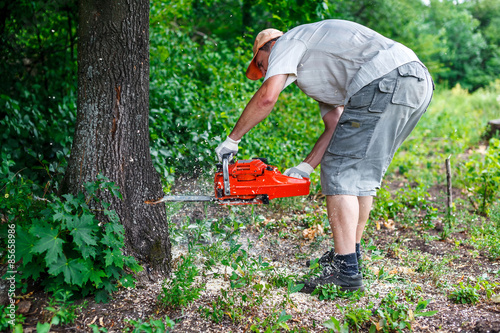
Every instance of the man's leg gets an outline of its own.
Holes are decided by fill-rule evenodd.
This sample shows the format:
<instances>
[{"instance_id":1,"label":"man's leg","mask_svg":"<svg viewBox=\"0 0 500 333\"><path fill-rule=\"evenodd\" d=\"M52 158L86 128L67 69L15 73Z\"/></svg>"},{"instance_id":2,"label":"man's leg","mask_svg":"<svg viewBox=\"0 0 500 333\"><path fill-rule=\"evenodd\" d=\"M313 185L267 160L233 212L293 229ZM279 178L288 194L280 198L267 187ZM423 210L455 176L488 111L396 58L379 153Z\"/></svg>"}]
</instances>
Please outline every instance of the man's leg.
<instances>
[{"instance_id":1,"label":"man's leg","mask_svg":"<svg viewBox=\"0 0 500 333\"><path fill-rule=\"evenodd\" d=\"M361 196L337 195L335 196L327 196L327 210L334 241L334 248L327 255L328 259L333 261L333 265L341 270L342 273L351 274L358 273L361 267L359 267L361 256L360 242L369 216L373 200L373 196Z\"/></svg>"},{"instance_id":2,"label":"man's leg","mask_svg":"<svg viewBox=\"0 0 500 333\"><path fill-rule=\"evenodd\" d=\"M305 284L301 292L311 293L319 285L330 284L332 283L340 287L341 290L364 290L362 276L359 272L356 251L356 246L358 225L360 218L360 202L357 196L349 195L327 195L327 210L334 240L334 250L330 251L326 256L328 263L325 265L321 276L312 280L298 282ZM367 216L366 211L366 202L362 199L363 209L363 217ZM360 229L363 229L367 221L363 221Z\"/></svg>"},{"instance_id":3,"label":"man's leg","mask_svg":"<svg viewBox=\"0 0 500 333\"><path fill-rule=\"evenodd\" d=\"M358 243L359 244L362 238L363 233L372 207L373 200L373 196L359 196L361 197L356 197L358 198L359 208L359 215L357 227L356 232L356 243Z\"/></svg>"},{"instance_id":4,"label":"man's leg","mask_svg":"<svg viewBox=\"0 0 500 333\"><path fill-rule=\"evenodd\" d=\"M346 254L355 252L355 244L360 243L371 209L373 201L373 196L360 196L360 197L344 195L337 195L335 196L327 196L327 208L329 220L333 235L335 252L338 254Z\"/></svg>"},{"instance_id":5,"label":"man's leg","mask_svg":"<svg viewBox=\"0 0 500 333\"><path fill-rule=\"evenodd\" d=\"M335 253L343 255L343 254L355 253L355 245L357 238L357 227L360 215L360 207L358 199L356 196L344 195L336 195L332 196L327 196L327 210L334 241L334 247Z\"/></svg>"}]
</instances>

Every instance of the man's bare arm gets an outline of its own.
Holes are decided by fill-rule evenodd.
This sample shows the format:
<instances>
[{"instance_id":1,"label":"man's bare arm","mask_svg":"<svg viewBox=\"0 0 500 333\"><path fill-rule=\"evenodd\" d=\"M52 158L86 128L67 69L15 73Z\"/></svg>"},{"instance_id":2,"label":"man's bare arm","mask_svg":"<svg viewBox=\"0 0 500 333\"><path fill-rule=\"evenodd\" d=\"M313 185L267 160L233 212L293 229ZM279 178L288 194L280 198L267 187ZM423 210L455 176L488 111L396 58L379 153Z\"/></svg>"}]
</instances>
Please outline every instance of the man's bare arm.
<instances>
[{"instance_id":1,"label":"man's bare arm","mask_svg":"<svg viewBox=\"0 0 500 333\"><path fill-rule=\"evenodd\" d=\"M325 126L325 130L318 139L313 148L311 152L306 158L304 162L310 164L314 169L319 165L332 137L339 120L344 108L343 106L340 106L328 112L323 118Z\"/></svg>"},{"instance_id":2,"label":"man's bare arm","mask_svg":"<svg viewBox=\"0 0 500 333\"><path fill-rule=\"evenodd\" d=\"M229 136L232 140L239 140L249 131L268 116L271 112L283 88L288 75L282 74L273 76L266 80L252 98L245 108L235 126Z\"/></svg>"}]
</instances>

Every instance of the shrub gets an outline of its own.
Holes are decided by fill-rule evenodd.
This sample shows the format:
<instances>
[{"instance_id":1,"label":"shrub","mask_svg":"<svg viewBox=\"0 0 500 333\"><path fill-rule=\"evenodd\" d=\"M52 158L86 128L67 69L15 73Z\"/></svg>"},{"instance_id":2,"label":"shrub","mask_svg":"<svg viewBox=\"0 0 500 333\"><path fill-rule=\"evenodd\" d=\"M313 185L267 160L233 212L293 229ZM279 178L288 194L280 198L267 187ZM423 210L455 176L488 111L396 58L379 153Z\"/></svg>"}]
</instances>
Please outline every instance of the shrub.
<instances>
[{"instance_id":1,"label":"shrub","mask_svg":"<svg viewBox=\"0 0 500 333\"><path fill-rule=\"evenodd\" d=\"M176 271L173 272L173 278L164 281L162 288L162 292L158 297L161 306L166 307L182 307L187 305L191 302L199 297L201 292L204 288L204 286L194 286L194 281L198 273L198 268L194 265L192 256L188 255L183 258Z\"/></svg>"},{"instance_id":2,"label":"shrub","mask_svg":"<svg viewBox=\"0 0 500 333\"><path fill-rule=\"evenodd\" d=\"M477 284L474 285L470 284L465 284L461 281L458 286L456 286L454 290L448 295L449 299L455 303L462 304L474 304L478 302L480 296L478 293L480 286Z\"/></svg>"},{"instance_id":3,"label":"shrub","mask_svg":"<svg viewBox=\"0 0 500 333\"><path fill-rule=\"evenodd\" d=\"M16 234L15 260L18 264L18 282L30 280L41 284L47 291L54 292L63 289L82 296L95 293L97 301L107 301L109 293L117 289L117 283L130 288L135 284L131 274L126 273L127 268L136 273L141 269L133 257L123 255L121 250L124 246L124 230L116 213L109 209L109 203L99 203L96 195L97 191L108 191L117 196L121 196L116 186L99 175L95 182L85 184L85 193L79 193L76 197L68 193L61 198L51 195L48 199L36 197L33 184L20 178L6 183L4 187L4 194L0 198L0 209L9 223L0 224L2 229L15 224ZM108 218L107 222L97 220L94 213L95 209L89 206L90 202L102 205L103 213ZM2 249L7 248L5 238L2 242ZM23 291L27 289L27 284L23 282Z\"/></svg>"},{"instance_id":4,"label":"shrub","mask_svg":"<svg viewBox=\"0 0 500 333\"><path fill-rule=\"evenodd\" d=\"M465 169L464 179L463 181L468 191L473 194L470 198L479 214L488 215L492 206L498 199L500 195L500 139L492 138L489 143L489 146L483 157L482 155L475 155L464 165Z\"/></svg>"}]
</instances>

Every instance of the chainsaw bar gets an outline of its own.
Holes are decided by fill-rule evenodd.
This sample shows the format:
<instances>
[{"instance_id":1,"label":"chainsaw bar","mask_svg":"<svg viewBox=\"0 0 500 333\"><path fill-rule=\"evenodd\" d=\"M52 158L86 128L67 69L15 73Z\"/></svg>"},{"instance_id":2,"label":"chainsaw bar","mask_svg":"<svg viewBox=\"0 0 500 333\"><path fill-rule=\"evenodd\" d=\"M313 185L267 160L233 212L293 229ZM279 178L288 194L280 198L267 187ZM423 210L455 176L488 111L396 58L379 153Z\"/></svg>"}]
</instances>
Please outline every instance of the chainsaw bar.
<instances>
[{"instance_id":1,"label":"chainsaw bar","mask_svg":"<svg viewBox=\"0 0 500 333\"><path fill-rule=\"evenodd\" d=\"M234 205L257 204L268 203L265 197L252 199L248 200L238 199L227 199L223 200L219 199L214 196L205 196L199 195L185 196L181 195L177 196L167 195L160 199L155 201L149 200L144 203L152 205L158 204L164 202L213 202L222 205Z\"/></svg>"},{"instance_id":2,"label":"chainsaw bar","mask_svg":"<svg viewBox=\"0 0 500 333\"><path fill-rule=\"evenodd\" d=\"M269 204L270 199L303 195L309 195L309 190L310 182L308 178L302 179L282 175L276 167L267 164L267 160L260 158L254 158L250 160L241 160L230 163L233 154L225 154L222 158L222 164L217 164L217 169L214 179L214 196L204 195L167 195L162 198L155 200L149 200L144 203L149 204L156 204L164 202L209 202L223 205Z\"/></svg>"},{"instance_id":3,"label":"chainsaw bar","mask_svg":"<svg viewBox=\"0 0 500 333\"><path fill-rule=\"evenodd\" d=\"M167 195L160 199L155 201L148 201L145 203L152 204L157 204L163 202L205 202L203 201L214 202L219 200L213 196L193 195L189 196L179 195Z\"/></svg>"}]
</instances>

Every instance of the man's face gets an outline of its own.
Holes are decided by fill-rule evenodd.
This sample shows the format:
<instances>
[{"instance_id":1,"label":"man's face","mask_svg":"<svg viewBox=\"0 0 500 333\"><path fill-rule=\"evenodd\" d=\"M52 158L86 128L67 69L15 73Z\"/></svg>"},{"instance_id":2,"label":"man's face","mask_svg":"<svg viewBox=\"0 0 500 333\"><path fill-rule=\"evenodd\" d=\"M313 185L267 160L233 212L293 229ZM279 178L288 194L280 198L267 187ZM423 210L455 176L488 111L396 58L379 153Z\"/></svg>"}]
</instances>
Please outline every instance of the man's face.
<instances>
[{"instance_id":1,"label":"man's face","mask_svg":"<svg viewBox=\"0 0 500 333\"><path fill-rule=\"evenodd\" d=\"M257 66L263 75L265 77L268 67L268 63L270 52L268 51L259 50L255 59L255 62Z\"/></svg>"}]
</instances>

